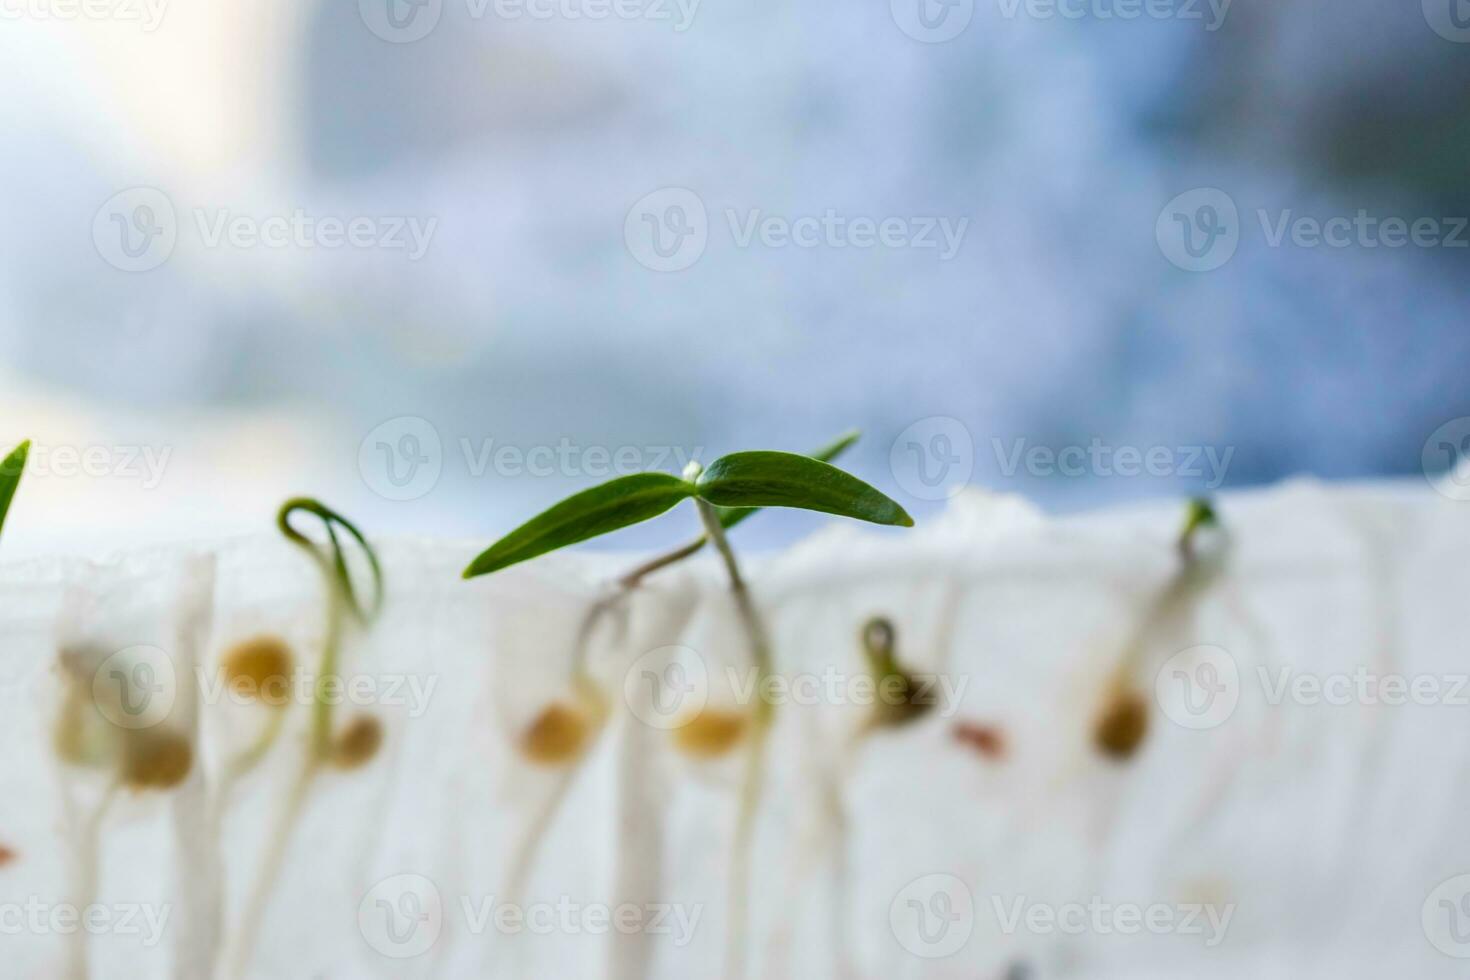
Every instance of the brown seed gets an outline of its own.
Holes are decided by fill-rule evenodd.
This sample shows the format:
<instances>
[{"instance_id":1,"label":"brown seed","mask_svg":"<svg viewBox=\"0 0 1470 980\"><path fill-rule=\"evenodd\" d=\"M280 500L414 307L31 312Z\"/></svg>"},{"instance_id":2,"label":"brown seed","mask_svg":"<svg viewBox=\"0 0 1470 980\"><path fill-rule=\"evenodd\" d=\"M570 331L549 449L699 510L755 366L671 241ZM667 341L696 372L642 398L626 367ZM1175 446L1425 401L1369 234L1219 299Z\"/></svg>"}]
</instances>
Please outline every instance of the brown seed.
<instances>
[{"instance_id":1,"label":"brown seed","mask_svg":"<svg viewBox=\"0 0 1470 980\"><path fill-rule=\"evenodd\" d=\"M1141 694L1127 690L1120 690L1113 697L1098 720L1095 731L1095 741L1098 748L1105 755L1120 760L1129 758L1137 751L1147 732L1149 721L1147 701Z\"/></svg>"},{"instance_id":2,"label":"brown seed","mask_svg":"<svg viewBox=\"0 0 1470 980\"><path fill-rule=\"evenodd\" d=\"M964 722L954 724L952 731L953 737L961 744L974 750L983 757L992 760L998 760L1005 755L1005 737L1002 731L994 725Z\"/></svg>"},{"instance_id":3,"label":"brown seed","mask_svg":"<svg viewBox=\"0 0 1470 980\"><path fill-rule=\"evenodd\" d=\"M542 711L523 732L520 739L520 751L530 761L539 765L553 766L568 762L580 754L589 737L592 724L586 712L563 702L554 702Z\"/></svg>"},{"instance_id":4,"label":"brown seed","mask_svg":"<svg viewBox=\"0 0 1470 980\"><path fill-rule=\"evenodd\" d=\"M177 732L149 728L127 731L124 737L121 778L123 783L136 790L170 788L180 783L188 774L192 765L192 749L188 740Z\"/></svg>"},{"instance_id":5,"label":"brown seed","mask_svg":"<svg viewBox=\"0 0 1470 980\"><path fill-rule=\"evenodd\" d=\"M347 769L356 768L365 764L375 756L383 740L383 728L377 718L367 715L360 715L352 718L338 737L332 751L332 763L340 768Z\"/></svg>"},{"instance_id":6,"label":"brown seed","mask_svg":"<svg viewBox=\"0 0 1470 980\"><path fill-rule=\"evenodd\" d=\"M747 715L740 713L707 708L687 722L673 730L673 738L676 748L690 756L703 759L712 759L726 754L743 738L747 725Z\"/></svg>"},{"instance_id":7,"label":"brown seed","mask_svg":"<svg viewBox=\"0 0 1470 980\"><path fill-rule=\"evenodd\" d=\"M13 849L4 845L0 845L0 867L3 867L15 861L18 857L18 853Z\"/></svg>"},{"instance_id":8,"label":"brown seed","mask_svg":"<svg viewBox=\"0 0 1470 980\"><path fill-rule=\"evenodd\" d=\"M257 699L272 706L286 705L289 678L293 668L293 654L284 640L273 636L260 636L240 643L227 652L222 661L222 668L226 681L237 695Z\"/></svg>"}]
</instances>

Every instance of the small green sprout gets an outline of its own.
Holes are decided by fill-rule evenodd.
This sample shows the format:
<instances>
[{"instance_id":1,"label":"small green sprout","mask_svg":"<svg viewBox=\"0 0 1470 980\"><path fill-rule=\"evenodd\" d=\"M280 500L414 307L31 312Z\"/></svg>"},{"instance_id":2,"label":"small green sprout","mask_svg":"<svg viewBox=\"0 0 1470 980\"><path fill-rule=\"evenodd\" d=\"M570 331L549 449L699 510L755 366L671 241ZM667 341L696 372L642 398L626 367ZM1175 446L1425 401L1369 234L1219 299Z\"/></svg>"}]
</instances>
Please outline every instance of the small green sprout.
<instances>
[{"instance_id":1,"label":"small green sprout","mask_svg":"<svg viewBox=\"0 0 1470 980\"><path fill-rule=\"evenodd\" d=\"M0 530L3 530L6 516L21 479L31 444L28 439L14 449L0 464Z\"/></svg>"},{"instance_id":2,"label":"small green sprout","mask_svg":"<svg viewBox=\"0 0 1470 980\"><path fill-rule=\"evenodd\" d=\"M342 632L344 610L360 625L368 625L379 611L383 600L382 572L376 554L357 527L340 514L311 498L293 498L281 506L276 524L285 537L310 555L321 571L326 588L327 630L320 667L315 681L311 749L318 760L331 760L336 754L332 732L330 687L336 680ZM339 528L358 545L365 557L373 579L372 601L366 604L359 595L347 563ZM308 513L320 519L327 533L328 550L300 532L290 522L296 512Z\"/></svg>"},{"instance_id":3,"label":"small green sprout","mask_svg":"<svg viewBox=\"0 0 1470 980\"><path fill-rule=\"evenodd\" d=\"M308 554L321 573L325 589L326 629L313 695L311 730L305 758L272 830L235 935L237 944L230 954L229 975L246 976L261 927L265 905L285 859L287 847L308 792L323 766L345 771L363 766L377 754L384 738L381 721L368 715L353 716L338 734L332 723L332 707L345 619L349 616L358 626L368 627L380 611L384 600L383 575L375 551L354 523L315 499L302 497L287 500L278 511L276 525L285 538ZM232 652L239 674L253 680L263 679L273 685L292 668L290 649L269 641L253 650ZM274 712L263 738L238 760L231 773L237 776L256 764L277 737L284 712ZM371 600L366 600L355 582L344 549L344 537L356 543L364 557L372 579ZM300 512L320 519L327 535L324 545L296 529L291 519Z\"/></svg>"},{"instance_id":4,"label":"small green sprout","mask_svg":"<svg viewBox=\"0 0 1470 980\"><path fill-rule=\"evenodd\" d=\"M755 607L725 531L757 508L778 507L811 510L888 526L913 526L913 520L900 505L868 484L824 461L785 452L755 451L727 455L704 467L693 461L680 476L654 472L621 477L569 497L504 536L476 557L463 572L466 579L489 574L519 563L659 516L686 500L693 500L705 534L692 544L635 570L624 582L634 584L646 573L697 552L707 542L714 545L724 566L756 670L758 691L773 669L767 630ZM748 856L762 776L765 743L772 715L770 703L761 700L750 725L749 749L737 823L731 879L730 976L742 976L748 881ZM722 725L710 748L715 752L742 736L745 726ZM839 443L833 454L852 442L848 437Z\"/></svg>"},{"instance_id":5,"label":"small green sprout","mask_svg":"<svg viewBox=\"0 0 1470 980\"><path fill-rule=\"evenodd\" d=\"M878 695L868 724L874 728L897 727L919 719L934 707L934 696L922 692L921 685L901 667L896 652L896 631L891 621L882 617L875 617L863 625L860 638L869 668L877 687Z\"/></svg>"},{"instance_id":6,"label":"small green sprout","mask_svg":"<svg viewBox=\"0 0 1470 980\"><path fill-rule=\"evenodd\" d=\"M1207 580L1214 567L1211 563L1203 561L1197 547L1197 539L1202 529L1219 527L1217 511L1207 499L1196 498L1189 501L1184 522L1176 541L1176 550L1182 565L1152 605L1143 625L1134 636L1117 671L1109 682L1102 709L1094 721L1093 740L1099 752L1110 759L1122 761L1132 757L1139 749L1149 730L1149 698L1141 689L1135 677L1142 657L1142 637L1157 624L1177 614L1184 599Z\"/></svg>"}]
</instances>

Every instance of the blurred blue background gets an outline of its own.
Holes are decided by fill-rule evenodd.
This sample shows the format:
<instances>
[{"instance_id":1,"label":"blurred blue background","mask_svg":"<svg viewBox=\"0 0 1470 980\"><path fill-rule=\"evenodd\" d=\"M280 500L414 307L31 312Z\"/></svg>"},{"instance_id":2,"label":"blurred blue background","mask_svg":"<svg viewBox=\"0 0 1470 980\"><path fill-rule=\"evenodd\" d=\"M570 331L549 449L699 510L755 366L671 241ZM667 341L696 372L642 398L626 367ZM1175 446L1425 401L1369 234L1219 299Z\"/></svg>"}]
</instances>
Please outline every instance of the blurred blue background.
<instances>
[{"instance_id":1,"label":"blurred blue background","mask_svg":"<svg viewBox=\"0 0 1470 980\"><path fill-rule=\"evenodd\" d=\"M846 464L924 516L963 482L1032 496L1055 510L1268 482L1303 473L1335 479L1419 474L1435 429L1470 412L1470 231L1470 11L1461 0L1197 0L864 0L639 0L197 1L111 0L80 16L54 0L24 0L5 9L0 62L9 115L0 167L0 437L35 437L39 452L13 517L6 550L90 549L267 528L273 506L288 493L315 492L379 531L483 538L623 464L664 467L738 448L810 449L854 425L866 433ZM1419 229L1408 243L1360 221L1333 245L1281 228L1360 215ZM741 534L774 545L813 526L805 515L770 515ZM654 524L608 542L634 548L684 534ZM1133 476L1100 460L1131 450L1157 464ZM887 241L866 241L862 224L889 227Z\"/></svg>"}]
</instances>

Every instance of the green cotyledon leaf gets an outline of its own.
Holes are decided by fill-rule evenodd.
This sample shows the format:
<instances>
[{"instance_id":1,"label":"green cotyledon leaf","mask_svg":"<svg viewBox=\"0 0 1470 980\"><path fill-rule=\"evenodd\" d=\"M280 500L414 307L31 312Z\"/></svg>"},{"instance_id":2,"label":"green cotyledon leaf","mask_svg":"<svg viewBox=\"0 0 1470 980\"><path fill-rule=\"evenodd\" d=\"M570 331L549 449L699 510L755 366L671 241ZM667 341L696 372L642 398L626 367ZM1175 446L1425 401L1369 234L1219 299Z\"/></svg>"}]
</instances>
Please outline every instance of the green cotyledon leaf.
<instances>
[{"instance_id":1,"label":"green cotyledon leaf","mask_svg":"<svg viewBox=\"0 0 1470 980\"><path fill-rule=\"evenodd\" d=\"M30 441L24 441L0 463L0 530L3 530L6 516L22 476L30 447Z\"/></svg>"},{"instance_id":2,"label":"green cotyledon leaf","mask_svg":"<svg viewBox=\"0 0 1470 980\"><path fill-rule=\"evenodd\" d=\"M811 458L824 462L830 462L840 456L860 438L860 433L856 430L851 430L833 442L810 454ZM722 528L729 529L757 512L761 508L753 507L721 507L716 510Z\"/></svg>"},{"instance_id":3,"label":"green cotyledon leaf","mask_svg":"<svg viewBox=\"0 0 1470 980\"><path fill-rule=\"evenodd\" d=\"M732 453L715 461L699 477L696 486L698 496L709 503L723 507L782 507L812 510L884 525L913 526L913 520L900 505L867 483L827 463L796 454L767 451Z\"/></svg>"},{"instance_id":4,"label":"green cotyledon leaf","mask_svg":"<svg viewBox=\"0 0 1470 980\"><path fill-rule=\"evenodd\" d=\"M463 572L466 579L491 573L552 551L648 520L665 512L681 501L694 495L695 487L686 480L666 473L643 473L621 477L578 493L564 500L507 534L479 555Z\"/></svg>"}]
</instances>

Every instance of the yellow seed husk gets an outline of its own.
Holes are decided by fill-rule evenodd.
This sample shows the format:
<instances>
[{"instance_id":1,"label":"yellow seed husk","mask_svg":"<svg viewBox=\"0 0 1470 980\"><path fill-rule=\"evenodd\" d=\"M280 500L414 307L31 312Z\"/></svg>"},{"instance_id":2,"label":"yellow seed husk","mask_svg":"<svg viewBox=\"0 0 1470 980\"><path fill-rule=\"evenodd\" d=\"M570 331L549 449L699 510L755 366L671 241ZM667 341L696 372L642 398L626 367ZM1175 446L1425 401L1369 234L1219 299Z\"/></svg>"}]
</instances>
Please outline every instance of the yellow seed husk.
<instances>
[{"instance_id":1,"label":"yellow seed husk","mask_svg":"<svg viewBox=\"0 0 1470 980\"><path fill-rule=\"evenodd\" d=\"M684 724L674 729L672 734L675 747L686 755L703 759L717 758L731 751L742 739L748 726L748 717L742 713L707 708Z\"/></svg>"},{"instance_id":2,"label":"yellow seed husk","mask_svg":"<svg viewBox=\"0 0 1470 980\"><path fill-rule=\"evenodd\" d=\"M542 711L523 732L520 739L521 753L534 764L551 766L563 764L577 757L582 751L589 738L593 724L586 711L562 702L554 702Z\"/></svg>"},{"instance_id":3,"label":"yellow seed husk","mask_svg":"<svg viewBox=\"0 0 1470 980\"><path fill-rule=\"evenodd\" d=\"M290 647L280 637L260 636L240 643L227 652L221 663L226 682L238 693L259 699L273 706L284 706L287 702L286 694L294 660Z\"/></svg>"}]
</instances>

